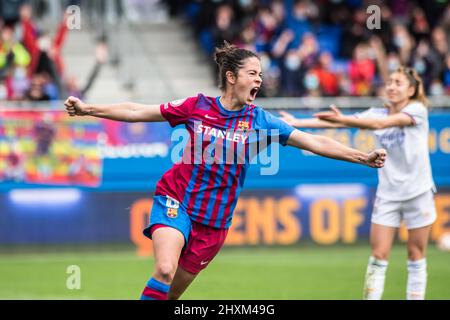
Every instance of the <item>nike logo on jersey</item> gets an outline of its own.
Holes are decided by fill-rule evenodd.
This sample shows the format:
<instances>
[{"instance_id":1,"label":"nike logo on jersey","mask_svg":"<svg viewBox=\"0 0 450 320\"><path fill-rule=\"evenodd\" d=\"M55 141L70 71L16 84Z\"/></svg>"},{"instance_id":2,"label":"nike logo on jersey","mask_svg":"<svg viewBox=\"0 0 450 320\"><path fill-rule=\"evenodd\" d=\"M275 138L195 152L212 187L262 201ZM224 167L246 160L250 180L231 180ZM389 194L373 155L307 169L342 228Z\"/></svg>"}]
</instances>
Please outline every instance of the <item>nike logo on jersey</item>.
<instances>
[{"instance_id":1,"label":"nike logo on jersey","mask_svg":"<svg viewBox=\"0 0 450 320\"><path fill-rule=\"evenodd\" d=\"M205 118L213 120L217 120L217 118L216 117L212 117L207 114L206 113Z\"/></svg>"}]
</instances>

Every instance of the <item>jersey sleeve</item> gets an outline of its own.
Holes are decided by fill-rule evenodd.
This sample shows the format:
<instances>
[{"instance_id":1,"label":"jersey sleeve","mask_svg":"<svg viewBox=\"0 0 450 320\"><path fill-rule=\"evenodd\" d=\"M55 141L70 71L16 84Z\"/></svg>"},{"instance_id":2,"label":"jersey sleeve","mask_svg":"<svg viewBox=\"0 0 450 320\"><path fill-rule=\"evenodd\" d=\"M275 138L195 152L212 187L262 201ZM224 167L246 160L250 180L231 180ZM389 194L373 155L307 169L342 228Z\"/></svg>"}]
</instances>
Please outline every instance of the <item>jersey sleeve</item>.
<instances>
[{"instance_id":1,"label":"jersey sleeve","mask_svg":"<svg viewBox=\"0 0 450 320\"><path fill-rule=\"evenodd\" d=\"M354 117L361 119L370 119L377 118L377 114L381 113L381 110L377 110L380 108L376 108L372 107L364 111L356 113L353 114Z\"/></svg>"},{"instance_id":2,"label":"jersey sleeve","mask_svg":"<svg viewBox=\"0 0 450 320\"><path fill-rule=\"evenodd\" d=\"M177 126L177 125L186 123L186 122L192 113L196 105L198 99L198 95L194 97L190 97L173 101L166 103L160 105L160 110L162 115L169 123L173 127Z\"/></svg>"},{"instance_id":3,"label":"jersey sleeve","mask_svg":"<svg viewBox=\"0 0 450 320\"><path fill-rule=\"evenodd\" d=\"M405 107L402 111L404 113L408 115L413 119L414 123L414 125L418 125L422 123L423 121L427 119L428 115L427 109L423 104L419 103L412 103Z\"/></svg>"},{"instance_id":4,"label":"jersey sleeve","mask_svg":"<svg viewBox=\"0 0 450 320\"><path fill-rule=\"evenodd\" d=\"M290 135L296 129L283 121L279 118L268 112L262 109L263 113L263 117L265 124L265 126L268 130L267 134L272 138L274 137L278 137L278 140L281 145L286 146Z\"/></svg>"}]
</instances>

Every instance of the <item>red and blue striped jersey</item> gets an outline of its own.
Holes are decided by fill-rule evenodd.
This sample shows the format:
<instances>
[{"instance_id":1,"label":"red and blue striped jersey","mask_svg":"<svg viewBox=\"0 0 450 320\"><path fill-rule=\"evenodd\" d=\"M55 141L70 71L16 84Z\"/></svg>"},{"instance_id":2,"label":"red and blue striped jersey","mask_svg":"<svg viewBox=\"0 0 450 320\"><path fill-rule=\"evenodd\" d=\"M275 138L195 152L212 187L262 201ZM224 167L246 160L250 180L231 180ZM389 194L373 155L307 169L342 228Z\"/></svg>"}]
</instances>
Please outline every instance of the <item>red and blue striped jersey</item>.
<instances>
[{"instance_id":1,"label":"red and blue striped jersey","mask_svg":"<svg viewBox=\"0 0 450 320\"><path fill-rule=\"evenodd\" d=\"M172 197L180 202L180 206L189 214L192 220L216 228L230 228L234 208L243 185L247 169L255 153L251 150L261 149L273 142L278 141L281 145L286 145L288 139L294 128L288 125L270 113L254 105L247 105L239 111L229 111L222 106L218 97L209 97L199 93L197 96L179 100L160 105L161 113L172 127L183 124L187 130L189 138L183 152L182 159L163 175L157 184L155 194Z\"/></svg>"}]
</instances>

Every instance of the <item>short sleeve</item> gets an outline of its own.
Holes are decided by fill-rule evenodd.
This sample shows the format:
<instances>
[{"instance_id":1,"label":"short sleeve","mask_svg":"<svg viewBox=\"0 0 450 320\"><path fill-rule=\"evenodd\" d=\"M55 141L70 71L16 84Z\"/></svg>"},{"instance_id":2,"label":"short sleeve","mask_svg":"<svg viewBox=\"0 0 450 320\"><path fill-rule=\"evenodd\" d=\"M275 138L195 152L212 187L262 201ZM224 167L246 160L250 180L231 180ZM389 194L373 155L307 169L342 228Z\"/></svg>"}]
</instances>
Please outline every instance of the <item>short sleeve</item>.
<instances>
[{"instance_id":1,"label":"short sleeve","mask_svg":"<svg viewBox=\"0 0 450 320\"><path fill-rule=\"evenodd\" d=\"M263 110L264 115L264 119L266 123L266 127L268 130L268 135L271 137L278 137L280 145L286 146L290 135L295 129L277 117L268 112Z\"/></svg>"},{"instance_id":2,"label":"short sleeve","mask_svg":"<svg viewBox=\"0 0 450 320\"><path fill-rule=\"evenodd\" d=\"M196 105L198 99L198 95L194 97L190 97L173 101L160 105L160 110L162 115L169 123L173 127L177 126L177 125L186 123L188 119L192 113Z\"/></svg>"},{"instance_id":3,"label":"short sleeve","mask_svg":"<svg viewBox=\"0 0 450 320\"><path fill-rule=\"evenodd\" d=\"M354 117L361 119L370 119L379 118L387 115L386 109L384 108L378 108L372 107L364 111L353 114Z\"/></svg>"},{"instance_id":4,"label":"short sleeve","mask_svg":"<svg viewBox=\"0 0 450 320\"><path fill-rule=\"evenodd\" d=\"M408 115L413 119L414 123L414 125L418 125L422 123L423 121L427 119L428 115L428 113L427 109L423 104L419 103L412 103L408 105L401 111L404 113Z\"/></svg>"}]
</instances>

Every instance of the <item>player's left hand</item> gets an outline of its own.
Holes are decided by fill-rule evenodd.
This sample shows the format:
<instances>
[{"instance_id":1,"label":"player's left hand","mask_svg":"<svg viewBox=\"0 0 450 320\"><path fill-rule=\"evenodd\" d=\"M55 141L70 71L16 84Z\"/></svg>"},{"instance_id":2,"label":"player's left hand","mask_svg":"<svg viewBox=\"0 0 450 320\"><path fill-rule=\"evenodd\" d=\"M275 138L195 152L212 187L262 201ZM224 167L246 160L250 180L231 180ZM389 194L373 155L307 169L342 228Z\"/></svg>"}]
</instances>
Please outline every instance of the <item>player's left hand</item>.
<instances>
[{"instance_id":1,"label":"player's left hand","mask_svg":"<svg viewBox=\"0 0 450 320\"><path fill-rule=\"evenodd\" d=\"M295 124L296 118L290 113L283 111L281 111L278 113L282 116L279 119L283 121L289 125L294 126L295 126Z\"/></svg>"},{"instance_id":2,"label":"player's left hand","mask_svg":"<svg viewBox=\"0 0 450 320\"><path fill-rule=\"evenodd\" d=\"M331 105L330 106L330 111L319 112L314 114L315 117L321 120L327 121L335 123L339 123L343 116L343 115L339 109L338 107L333 104Z\"/></svg>"},{"instance_id":3,"label":"player's left hand","mask_svg":"<svg viewBox=\"0 0 450 320\"><path fill-rule=\"evenodd\" d=\"M376 168L380 168L384 167L385 162L386 158L386 150L384 149L377 149L373 151L368 155L368 156L366 164L370 167Z\"/></svg>"}]
</instances>

